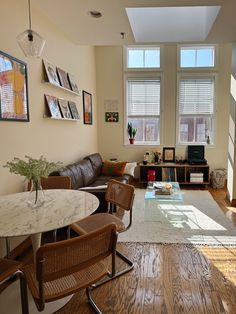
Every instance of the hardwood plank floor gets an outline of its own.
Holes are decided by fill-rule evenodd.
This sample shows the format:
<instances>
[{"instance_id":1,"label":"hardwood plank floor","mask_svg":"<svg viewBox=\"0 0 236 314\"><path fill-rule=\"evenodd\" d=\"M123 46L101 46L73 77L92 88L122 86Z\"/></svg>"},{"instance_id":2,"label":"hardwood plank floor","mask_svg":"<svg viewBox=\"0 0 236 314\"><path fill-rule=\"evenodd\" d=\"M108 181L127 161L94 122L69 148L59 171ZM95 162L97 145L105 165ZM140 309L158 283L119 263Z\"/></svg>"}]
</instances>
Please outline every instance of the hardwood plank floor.
<instances>
[{"instance_id":1,"label":"hardwood plank floor","mask_svg":"<svg viewBox=\"0 0 236 314\"><path fill-rule=\"evenodd\" d=\"M192 313L196 314L205 313L225 313L236 314L236 247L209 247L207 246L195 247L191 245L167 245L132 243L119 243L118 248L125 253L133 260L135 265L133 270L127 274L120 277L95 289L92 293L98 305L104 313L110 314L165 314ZM86 294L83 292L76 293L66 307L58 311L57 314L86 314L93 313L93 311L87 302ZM225 189L215 190L209 188L209 190L225 214L236 224L236 213L232 210L228 208L229 204L225 198ZM28 253L24 258L28 262L30 258ZM122 267L121 263L117 267Z\"/></svg>"}]
</instances>

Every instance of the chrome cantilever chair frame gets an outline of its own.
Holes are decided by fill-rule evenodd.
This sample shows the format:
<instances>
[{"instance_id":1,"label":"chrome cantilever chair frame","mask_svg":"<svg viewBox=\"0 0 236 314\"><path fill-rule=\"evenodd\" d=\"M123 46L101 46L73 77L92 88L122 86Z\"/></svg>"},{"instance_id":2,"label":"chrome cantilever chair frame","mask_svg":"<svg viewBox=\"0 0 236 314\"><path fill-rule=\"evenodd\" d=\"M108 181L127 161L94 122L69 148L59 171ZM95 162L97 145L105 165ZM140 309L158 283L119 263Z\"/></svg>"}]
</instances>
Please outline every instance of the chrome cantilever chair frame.
<instances>
[{"instance_id":1,"label":"chrome cantilever chair frame","mask_svg":"<svg viewBox=\"0 0 236 314\"><path fill-rule=\"evenodd\" d=\"M99 213L85 218L70 226L75 231L80 234L85 234L94 230L109 223L115 223L117 227L118 234L127 230L131 227L132 223L132 209L134 198L134 187L131 185L122 183L118 181L114 180L109 180L108 187L106 193L105 198L109 205L107 213ZM124 261L128 266L124 269L116 272L116 265L115 256L112 262L112 266L110 274L109 272L109 277L96 284L98 286L108 281L124 274L132 270L134 266L133 262L124 255L120 251L116 250L116 255ZM113 211L114 206L119 207L125 211L129 211L129 222L127 226L123 225L125 224L120 219L109 213Z\"/></svg>"}]
</instances>

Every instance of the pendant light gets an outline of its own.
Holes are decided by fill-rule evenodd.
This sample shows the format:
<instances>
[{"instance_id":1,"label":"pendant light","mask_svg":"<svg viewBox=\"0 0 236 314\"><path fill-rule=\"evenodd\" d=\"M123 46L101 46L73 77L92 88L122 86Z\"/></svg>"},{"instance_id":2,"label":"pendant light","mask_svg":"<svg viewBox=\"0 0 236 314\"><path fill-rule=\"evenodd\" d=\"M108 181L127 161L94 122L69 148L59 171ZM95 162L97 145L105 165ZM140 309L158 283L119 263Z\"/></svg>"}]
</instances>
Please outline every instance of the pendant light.
<instances>
[{"instance_id":1,"label":"pendant light","mask_svg":"<svg viewBox=\"0 0 236 314\"><path fill-rule=\"evenodd\" d=\"M39 58L40 58L45 44L45 41L39 34L32 30L31 25L31 5L30 0L28 0L29 21L29 29L25 30L25 31L17 36L17 40L19 45L23 51L26 56L26 57Z\"/></svg>"}]
</instances>

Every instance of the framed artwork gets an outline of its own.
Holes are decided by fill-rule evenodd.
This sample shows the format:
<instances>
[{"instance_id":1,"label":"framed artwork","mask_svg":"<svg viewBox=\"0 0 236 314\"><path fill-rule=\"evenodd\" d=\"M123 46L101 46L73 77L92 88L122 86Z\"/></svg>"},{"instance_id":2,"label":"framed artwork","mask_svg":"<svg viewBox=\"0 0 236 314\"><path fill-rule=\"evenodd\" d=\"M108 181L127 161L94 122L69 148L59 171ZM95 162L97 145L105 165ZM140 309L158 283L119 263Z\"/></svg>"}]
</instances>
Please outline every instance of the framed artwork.
<instances>
[{"instance_id":1,"label":"framed artwork","mask_svg":"<svg viewBox=\"0 0 236 314\"><path fill-rule=\"evenodd\" d=\"M83 110L84 124L88 124L92 125L92 95L89 93L83 90Z\"/></svg>"},{"instance_id":2,"label":"framed artwork","mask_svg":"<svg viewBox=\"0 0 236 314\"><path fill-rule=\"evenodd\" d=\"M164 147L163 150L163 162L175 162L175 148L173 147Z\"/></svg>"},{"instance_id":3,"label":"framed artwork","mask_svg":"<svg viewBox=\"0 0 236 314\"><path fill-rule=\"evenodd\" d=\"M69 73L67 74L70 85L71 90L77 93L79 93L79 90L74 77L72 74Z\"/></svg>"},{"instance_id":4,"label":"framed artwork","mask_svg":"<svg viewBox=\"0 0 236 314\"><path fill-rule=\"evenodd\" d=\"M119 113L117 112L105 112L105 122L119 122Z\"/></svg>"},{"instance_id":5,"label":"framed artwork","mask_svg":"<svg viewBox=\"0 0 236 314\"><path fill-rule=\"evenodd\" d=\"M67 89L71 90L71 89L67 76L67 72L66 72L63 70L57 67L56 70L57 68L57 73L59 78L60 84L63 87Z\"/></svg>"},{"instance_id":6,"label":"framed artwork","mask_svg":"<svg viewBox=\"0 0 236 314\"><path fill-rule=\"evenodd\" d=\"M62 117L68 119L72 119L72 118L68 104L68 101L64 99L58 99L59 106L62 114Z\"/></svg>"},{"instance_id":7,"label":"framed artwork","mask_svg":"<svg viewBox=\"0 0 236 314\"><path fill-rule=\"evenodd\" d=\"M60 84L57 74L56 68L53 64L48 62L49 61L43 60L44 65L48 80L50 83L55 85L60 86Z\"/></svg>"},{"instance_id":8,"label":"framed artwork","mask_svg":"<svg viewBox=\"0 0 236 314\"><path fill-rule=\"evenodd\" d=\"M46 101L51 115L51 117L57 118L61 118L62 117L60 111L58 104L57 98L55 96L47 95L45 94Z\"/></svg>"},{"instance_id":9,"label":"framed artwork","mask_svg":"<svg viewBox=\"0 0 236 314\"><path fill-rule=\"evenodd\" d=\"M27 64L5 53L0 51L0 120L11 121L16 121L29 122L28 96L27 73Z\"/></svg>"},{"instance_id":10,"label":"framed artwork","mask_svg":"<svg viewBox=\"0 0 236 314\"><path fill-rule=\"evenodd\" d=\"M76 119L80 119L80 118L75 102L71 101L68 102L69 107L72 117L72 118Z\"/></svg>"}]
</instances>

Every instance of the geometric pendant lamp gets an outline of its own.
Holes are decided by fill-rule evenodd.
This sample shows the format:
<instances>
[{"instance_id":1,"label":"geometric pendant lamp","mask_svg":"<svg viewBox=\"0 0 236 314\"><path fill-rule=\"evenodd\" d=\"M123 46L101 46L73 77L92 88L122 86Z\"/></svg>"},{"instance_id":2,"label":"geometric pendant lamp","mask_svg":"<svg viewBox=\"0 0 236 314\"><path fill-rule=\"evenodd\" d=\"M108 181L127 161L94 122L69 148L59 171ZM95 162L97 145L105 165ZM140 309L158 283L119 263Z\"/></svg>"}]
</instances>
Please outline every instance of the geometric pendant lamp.
<instances>
[{"instance_id":1,"label":"geometric pendant lamp","mask_svg":"<svg viewBox=\"0 0 236 314\"><path fill-rule=\"evenodd\" d=\"M17 36L17 40L19 45L23 51L26 56L26 57L39 58L41 55L45 44L45 40L37 33L31 29L31 13L30 0L28 0L29 18L29 29L26 30L22 33Z\"/></svg>"}]
</instances>

